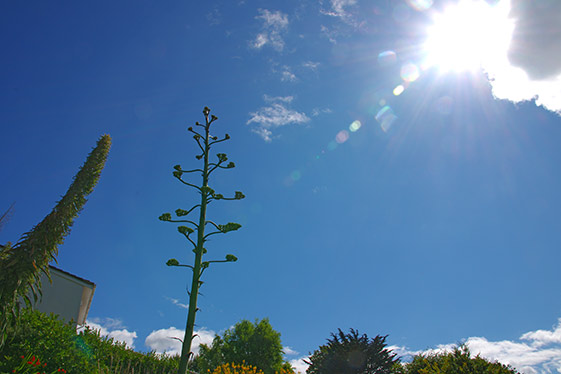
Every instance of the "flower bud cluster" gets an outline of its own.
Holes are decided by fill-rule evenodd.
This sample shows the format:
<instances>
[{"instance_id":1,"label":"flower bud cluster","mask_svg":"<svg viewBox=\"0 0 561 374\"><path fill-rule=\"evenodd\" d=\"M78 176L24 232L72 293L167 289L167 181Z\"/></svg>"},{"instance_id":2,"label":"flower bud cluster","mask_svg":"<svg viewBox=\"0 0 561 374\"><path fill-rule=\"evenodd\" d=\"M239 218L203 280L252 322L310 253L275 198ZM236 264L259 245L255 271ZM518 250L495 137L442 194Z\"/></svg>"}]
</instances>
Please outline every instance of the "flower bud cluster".
<instances>
[{"instance_id":1,"label":"flower bud cluster","mask_svg":"<svg viewBox=\"0 0 561 374\"><path fill-rule=\"evenodd\" d=\"M177 229L179 230L177 231L185 235L188 235L194 232L195 231L191 228L186 226L179 226Z\"/></svg>"},{"instance_id":2,"label":"flower bud cluster","mask_svg":"<svg viewBox=\"0 0 561 374\"><path fill-rule=\"evenodd\" d=\"M163 213L160 217L159 215L159 220L164 221L171 221L172 218L170 213Z\"/></svg>"}]
</instances>

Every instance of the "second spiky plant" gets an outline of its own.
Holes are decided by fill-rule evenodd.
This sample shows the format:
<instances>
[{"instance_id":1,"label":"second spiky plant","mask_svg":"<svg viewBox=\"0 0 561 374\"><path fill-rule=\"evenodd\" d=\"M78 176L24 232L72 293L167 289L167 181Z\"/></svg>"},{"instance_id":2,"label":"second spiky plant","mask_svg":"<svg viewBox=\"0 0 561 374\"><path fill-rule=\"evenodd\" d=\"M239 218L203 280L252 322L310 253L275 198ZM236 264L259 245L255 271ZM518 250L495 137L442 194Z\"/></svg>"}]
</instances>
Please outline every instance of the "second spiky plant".
<instances>
[{"instance_id":1,"label":"second spiky plant","mask_svg":"<svg viewBox=\"0 0 561 374\"><path fill-rule=\"evenodd\" d=\"M226 197L214 191L209 185L209 179L212 173L218 169L230 169L236 167L233 162L225 163L229 160L225 153L218 153L216 162L210 162L210 151L213 145L227 140L231 138L227 133L222 139L210 134L210 128L212 123L217 120L216 116L210 114L210 109L206 106L203 111L205 119L205 125L196 122L195 126L201 128L201 130L190 127L187 130L195 135L193 137L202 153L196 155L197 160L202 160L202 168L185 170L179 165L174 166L173 176L185 185L198 191L201 201L186 211L180 208L175 211L176 218L172 217L171 213L165 213L160 216L160 220L170 222L183 223L184 225L178 226L179 233L183 235L193 247L195 257L193 265L182 264L176 259L171 259L166 262L168 266L186 267L192 270L192 281L189 293L189 308L178 373L185 374L187 370L188 361L191 355L191 347L197 309L197 299L202 282L201 277L203 273L212 263L229 262L234 262L238 259L232 254L227 254L224 260L203 261L203 257L206 252L205 243L210 236L237 230L242 226L237 223L218 224L206 219L207 208L210 203L217 200L239 200L245 197L242 192L236 191L233 197ZM202 178L202 184L199 186L183 180L183 175L192 173L199 174ZM186 217L198 208L199 216L198 223ZM211 232L205 233L206 225L210 225ZM190 236L196 234L196 239Z\"/></svg>"}]
</instances>

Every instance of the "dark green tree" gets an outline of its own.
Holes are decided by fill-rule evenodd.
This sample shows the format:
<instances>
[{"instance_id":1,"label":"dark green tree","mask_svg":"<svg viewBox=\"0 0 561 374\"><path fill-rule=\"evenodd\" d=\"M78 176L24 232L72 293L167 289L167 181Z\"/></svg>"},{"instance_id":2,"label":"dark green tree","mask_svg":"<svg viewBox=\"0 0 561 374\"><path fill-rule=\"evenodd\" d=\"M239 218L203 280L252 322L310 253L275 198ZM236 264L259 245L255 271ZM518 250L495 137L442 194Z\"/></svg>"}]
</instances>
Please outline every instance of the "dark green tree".
<instances>
[{"instance_id":1,"label":"dark green tree","mask_svg":"<svg viewBox=\"0 0 561 374\"><path fill-rule=\"evenodd\" d=\"M93 190L98 181L105 164L111 144L111 139L109 135L103 135L98 141L96 146L88 156L85 162L73 179L67 192L48 215L30 231L24 234L15 245L8 243L0 247L0 349L8 337L8 329L17 323L20 307L20 298L24 299L27 306L31 306L30 293L36 302L41 295L41 273L45 273L50 281L48 265L58 255L58 247L69 233L74 220L82 209L87 200L86 198Z\"/></svg>"},{"instance_id":2,"label":"dark green tree","mask_svg":"<svg viewBox=\"0 0 561 374\"><path fill-rule=\"evenodd\" d=\"M369 339L366 334L360 335L357 330L350 329L350 333L346 334L339 328L337 334L331 334L331 339L327 339L327 344L322 346L312 354L307 362L310 365L307 370L307 374L387 374L392 373L392 369L398 360L394 357L397 356L388 349L387 350L385 341L387 336L377 336L373 339Z\"/></svg>"},{"instance_id":3,"label":"dark green tree","mask_svg":"<svg viewBox=\"0 0 561 374\"><path fill-rule=\"evenodd\" d=\"M217 335L214 339L211 346L201 344L199 354L195 359L195 364L199 373L207 373L209 369L211 372L217 367L221 365L231 363L240 364L244 363L259 368L266 374L270 374L279 373L283 370L288 373L293 371L289 363L284 361L281 342L280 333L274 330L267 318L260 321L257 320L253 323L247 320L243 320L225 332L222 337Z\"/></svg>"},{"instance_id":4,"label":"dark green tree","mask_svg":"<svg viewBox=\"0 0 561 374\"><path fill-rule=\"evenodd\" d=\"M499 374L519 374L516 370L509 366L496 362L491 362L479 356L472 357L466 344L455 348L453 352L423 355L418 355L414 357L411 363L405 365L405 372L408 374Z\"/></svg>"},{"instance_id":5,"label":"dark green tree","mask_svg":"<svg viewBox=\"0 0 561 374\"><path fill-rule=\"evenodd\" d=\"M192 281L189 296L189 306L185 334L182 345L181 359L178 371L179 374L185 374L190 356L197 309L197 301L199 289L202 284L201 277L206 269L213 263L228 262L234 262L238 260L233 254L227 254L223 260L202 261L203 256L207 251L205 244L210 236L238 230L242 225L235 223L219 224L206 219L207 206L214 201L221 200L239 200L245 197L242 192L236 191L233 197L226 197L214 191L209 185L209 179L212 173L218 169L230 169L235 167L234 162L228 162L227 154L217 153L217 162L210 162L210 151L213 145L231 139L227 133L222 139L210 134L210 128L212 123L217 120L216 116L210 114L210 109L206 106L203 111L205 119L205 124L195 123L195 127L201 127L202 131L189 126L188 131L194 134L194 139L201 152L195 156L197 160L202 160L202 167L190 170L185 170L179 165L174 166L173 176L185 185L196 190L200 196L200 203L193 206L189 210L179 209L175 210L175 214L179 219L173 219L171 213L164 213L158 218L163 221L181 223L185 224L178 227L178 232L185 237L192 246L195 257L193 265L180 264L178 260L173 258L167 261L168 266L186 267L192 269ZM203 180L200 186L187 182L183 178L183 174L198 173ZM199 211L198 223L192 220L184 218L198 208ZM207 224L212 231L205 233ZM196 239L191 238L192 234L196 235Z\"/></svg>"}]
</instances>

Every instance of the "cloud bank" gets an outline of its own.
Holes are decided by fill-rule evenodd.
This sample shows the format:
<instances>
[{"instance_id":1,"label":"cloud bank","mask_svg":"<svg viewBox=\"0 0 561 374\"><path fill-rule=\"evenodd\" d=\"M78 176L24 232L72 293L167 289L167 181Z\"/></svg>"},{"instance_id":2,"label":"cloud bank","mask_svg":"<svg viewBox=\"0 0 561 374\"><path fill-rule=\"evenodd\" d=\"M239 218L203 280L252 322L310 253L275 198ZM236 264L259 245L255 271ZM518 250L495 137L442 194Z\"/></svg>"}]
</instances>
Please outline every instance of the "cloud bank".
<instances>
[{"instance_id":1,"label":"cloud bank","mask_svg":"<svg viewBox=\"0 0 561 374\"><path fill-rule=\"evenodd\" d=\"M502 0L501 4L511 11L507 14L513 22L512 38L502 60L483 66L490 79L494 96L500 99L505 99L515 102L534 100L536 104L561 115L561 1Z\"/></svg>"},{"instance_id":2,"label":"cloud bank","mask_svg":"<svg viewBox=\"0 0 561 374\"><path fill-rule=\"evenodd\" d=\"M270 97L265 94L264 99L268 104L268 106L262 107L257 111L249 114L251 118L245 123L248 125L254 124L252 131L261 136L266 142L272 142L273 132L274 129L291 124L302 124L310 121L310 118L304 113L298 112L289 108L290 103L294 100L292 96L282 97Z\"/></svg>"},{"instance_id":3,"label":"cloud bank","mask_svg":"<svg viewBox=\"0 0 561 374\"><path fill-rule=\"evenodd\" d=\"M165 353L170 355L181 354L182 342L186 330L180 330L174 327L168 327L170 328L152 331L145 340L145 345L159 354ZM191 350L196 356L198 353L200 344L205 344L210 345L216 335L214 331L203 328L194 332L196 335L193 340Z\"/></svg>"},{"instance_id":4,"label":"cloud bank","mask_svg":"<svg viewBox=\"0 0 561 374\"><path fill-rule=\"evenodd\" d=\"M110 318L93 318L86 321L86 325L90 327L91 329L99 331L100 335L112 338L116 341L124 343L130 348L135 349L134 341L137 337L137 333L134 331L128 331L123 325L121 320Z\"/></svg>"},{"instance_id":5,"label":"cloud bank","mask_svg":"<svg viewBox=\"0 0 561 374\"><path fill-rule=\"evenodd\" d=\"M550 330L540 330L528 332L524 334L517 340L490 341L483 337L470 337L465 342L469 348L472 355L478 355L491 361L496 361L512 366L522 373L527 374L546 374L561 373L561 317L556 325ZM440 345L435 348L423 351L410 351L403 347L392 346L391 349L400 356L410 357L419 354L433 354L453 351L455 344Z\"/></svg>"}]
</instances>

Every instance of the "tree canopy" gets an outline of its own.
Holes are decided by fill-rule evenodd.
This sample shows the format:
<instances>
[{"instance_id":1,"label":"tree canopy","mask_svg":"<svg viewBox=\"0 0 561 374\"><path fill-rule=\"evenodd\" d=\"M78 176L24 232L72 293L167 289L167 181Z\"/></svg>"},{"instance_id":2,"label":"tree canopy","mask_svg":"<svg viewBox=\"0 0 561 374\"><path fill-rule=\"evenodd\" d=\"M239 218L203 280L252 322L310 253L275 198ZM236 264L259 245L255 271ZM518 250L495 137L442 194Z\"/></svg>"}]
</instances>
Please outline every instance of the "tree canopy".
<instances>
[{"instance_id":1,"label":"tree canopy","mask_svg":"<svg viewBox=\"0 0 561 374\"><path fill-rule=\"evenodd\" d=\"M391 350L386 348L386 336L377 336L370 340L366 334L360 335L357 330L350 329L350 333L346 334L338 328L338 334L331 334L331 339L328 339L327 344L319 347L310 357L308 363L310 365L307 370L307 374L380 374L391 373L395 363L398 362Z\"/></svg>"},{"instance_id":2,"label":"tree canopy","mask_svg":"<svg viewBox=\"0 0 561 374\"><path fill-rule=\"evenodd\" d=\"M195 358L195 365L200 373L205 373L209 370L212 371L218 366L230 363L251 365L261 370L266 374L280 373L283 369L291 371L289 363L285 362L283 359L282 347L280 333L274 330L267 318L257 321L253 323L247 320L243 320L224 332L222 336L216 336L210 346L204 345L200 346L199 356Z\"/></svg>"}]
</instances>

